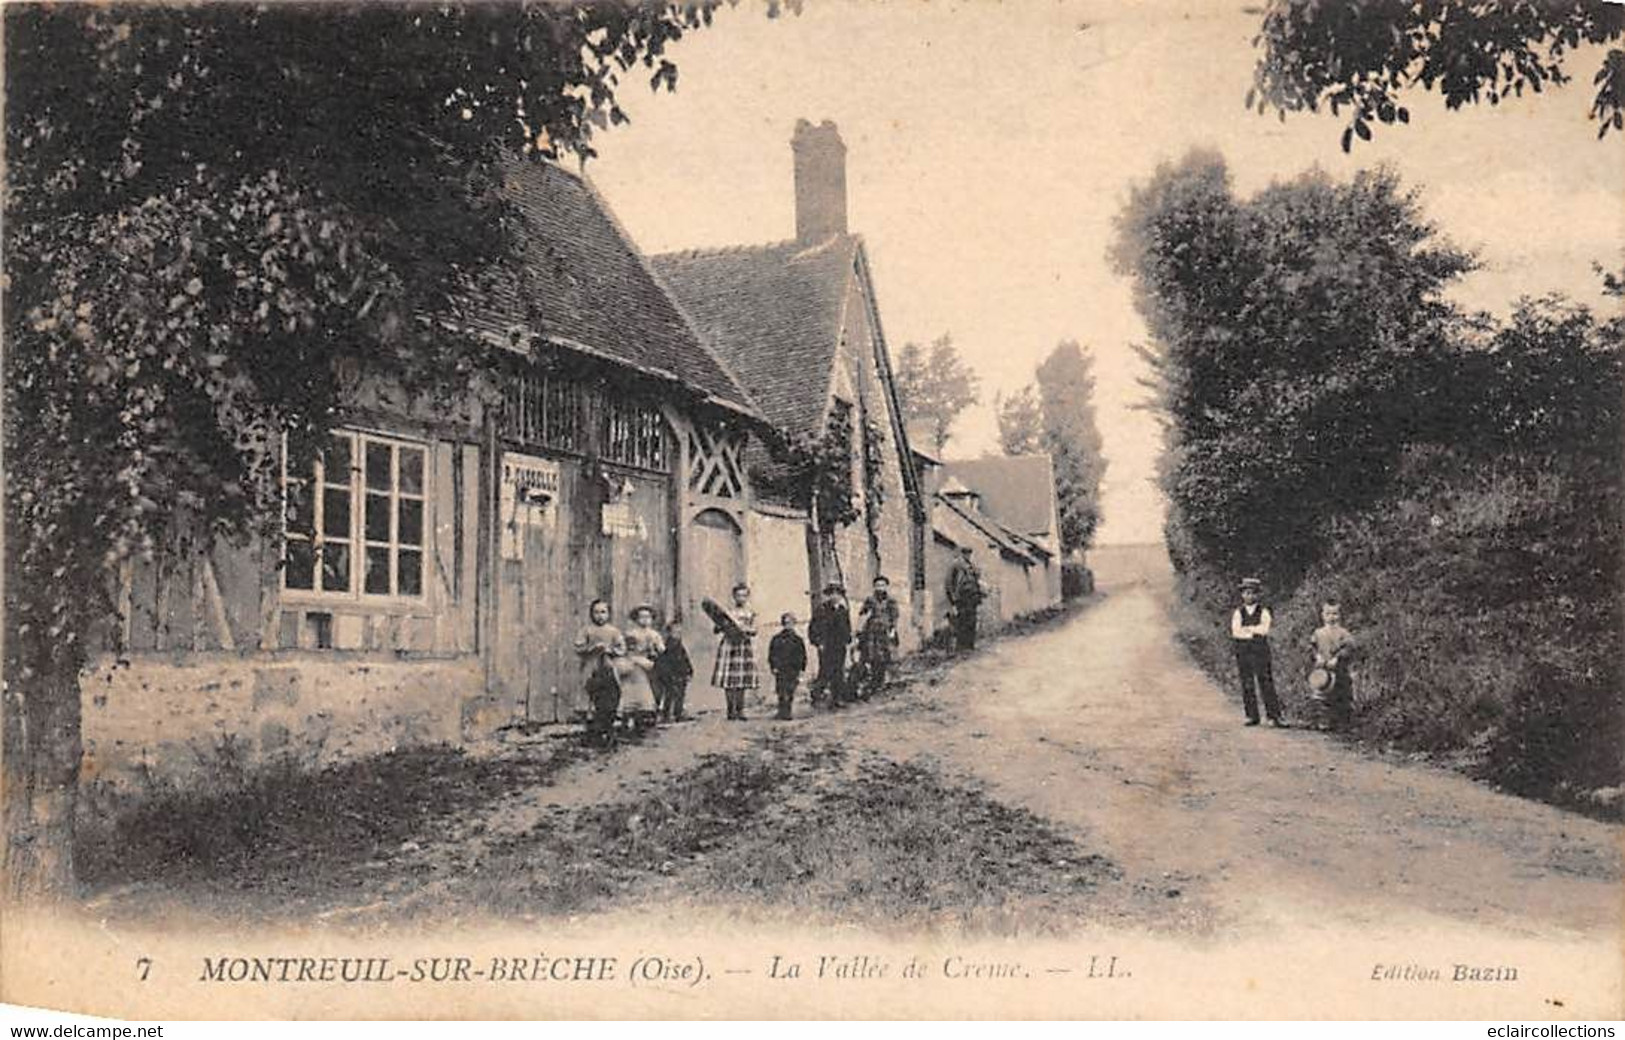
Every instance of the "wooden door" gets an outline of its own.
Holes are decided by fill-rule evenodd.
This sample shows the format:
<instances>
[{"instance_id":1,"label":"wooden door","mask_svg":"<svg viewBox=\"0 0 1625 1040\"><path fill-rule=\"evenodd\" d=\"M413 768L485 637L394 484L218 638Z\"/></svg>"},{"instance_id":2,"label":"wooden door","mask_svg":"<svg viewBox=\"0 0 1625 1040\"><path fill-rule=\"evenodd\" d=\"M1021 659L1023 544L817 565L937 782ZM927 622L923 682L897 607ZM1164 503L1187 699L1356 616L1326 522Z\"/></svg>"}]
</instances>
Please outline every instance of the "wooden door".
<instances>
[{"instance_id":1,"label":"wooden door","mask_svg":"<svg viewBox=\"0 0 1625 1040\"><path fill-rule=\"evenodd\" d=\"M695 671L688 704L707 705L721 698L710 686L718 642L711 623L700 606L701 598L708 597L724 605L731 604L731 588L745 578L742 530L730 515L720 510L708 509L698 514L690 523L688 544L689 554L685 561L687 601L685 605L685 634Z\"/></svg>"},{"instance_id":2,"label":"wooden door","mask_svg":"<svg viewBox=\"0 0 1625 1040\"><path fill-rule=\"evenodd\" d=\"M583 519L591 515L590 488L584 485L578 461L509 451L503 453L498 504L499 548L495 565L500 586L495 647L496 679L503 700L515 717L544 722L564 720L578 670L570 644L587 607L581 596L597 572L590 559L596 542Z\"/></svg>"}]
</instances>

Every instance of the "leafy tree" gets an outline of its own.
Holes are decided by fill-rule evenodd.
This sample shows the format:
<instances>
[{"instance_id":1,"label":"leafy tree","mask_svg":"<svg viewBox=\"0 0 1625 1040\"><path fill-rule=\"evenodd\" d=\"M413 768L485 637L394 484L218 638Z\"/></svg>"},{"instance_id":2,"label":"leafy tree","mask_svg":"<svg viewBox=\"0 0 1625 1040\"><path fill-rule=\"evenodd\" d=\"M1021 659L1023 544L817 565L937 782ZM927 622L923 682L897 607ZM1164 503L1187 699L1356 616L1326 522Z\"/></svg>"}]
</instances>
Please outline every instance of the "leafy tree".
<instances>
[{"instance_id":1,"label":"leafy tree","mask_svg":"<svg viewBox=\"0 0 1625 1040\"><path fill-rule=\"evenodd\" d=\"M979 378L964 361L953 344L950 334L945 333L932 342L928 351L915 343L906 343L900 353L895 375L896 386L905 420L910 423L923 422L930 431L933 450L940 454L949 439L952 426L962 412L979 400Z\"/></svg>"},{"instance_id":2,"label":"leafy tree","mask_svg":"<svg viewBox=\"0 0 1625 1040\"><path fill-rule=\"evenodd\" d=\"M1577 47L1618 42L1625 33L1625 7L1602 0L1274 0L1267 7L1255 44L1263 50L1245 103L1262 113L1273 106L1283 118L1288 111L1330 109L1334 115L1349 114L1340 144L1347 153L1355 138L1370 140L1374 124L1408 123L1411 115L1399 98L1408 89L1439 90L1451 110L1486 100L1493 106L1505 97L1565 84L1572 78L1564 67ZM1593 79L1594 95L1589 116L1599 123L1598 137L1625 127L1625 50L1610 47Z\"/></svg>"},{"instance_id":3,"label":"leafy tree","mask_svg":"<svg viewBox=\"0 0 1625 1040\"><path fill-rule=\"evenodd\" d=\"M80 677L98 624L112 612L108 570L122 560L276 529L283 434L291 467L307 467L343 409L346 371L394 372L410 389L464 386L472 345L446 323L458 292L508 257L507 209L492 189L508 157L591 155L593 131L626 120L615 99L624 75L640 68L655 89L677 83L666 46L710 21L715 3L370 5L22 5L6 10L5 450L9 464L5 503L5 871L9 896L59 896L71 886L72 824L80 754Z\"/></svg>"},{"instance_id":4,"label":"leafy tree","mask_svg":"<svg viewBox=\"0 0 1625 1040\"><path fill-rule=\"evenodd\" d=\"M1035 454L1043 450L1042 441L1044 429L1041 405L1034 387L1029 383L1008 396L1000 395L994 399L1001 451L1007 455Z\"/></svg>"},{"instance_id":5,"label":"leafy tree","mask_svg":"<svg viewBox=\"0 0 1625 1040\"><path fill-rule=\"evenodd\" d=\"M1420 214L1418 201L1390 171L1361 172L1350 183L1334 183L1318 171L1272 186L1248 201L1235 198L1222 157L1195 151L1177 164L1163 164L1149 182L1135 189L1119 220L1112 256L1118 270L1135 278L1136 302L1151 332L1158 406L1168 421L1161 480L1170 500L1170 543L1181 566L1221 576L1256 570L1284 588L1315 557L1326 517L1349 513L1375 500L1388 481L1396 454L1428 420L1427 402L1418 396L1428 368L1459 330L1460 318L1441 296L1450 281L1473 267L1473 258L1441 241Z\"/></svg>"},{"instance_id":6,"label":"leafy tree","mask_svg":"<svg viewBox=\"0 0 1625 1040\"><path fill-rule=\"evenodd\" d=\"M1042 448L1051 455L1055 476L1062 550L1068 552L1087 548L1101 519L1099 489L1106 466L1093 398L1092 358L1074 340L1061 341L1035 372L1043 423Z\"/></svg>"}]
</instances>

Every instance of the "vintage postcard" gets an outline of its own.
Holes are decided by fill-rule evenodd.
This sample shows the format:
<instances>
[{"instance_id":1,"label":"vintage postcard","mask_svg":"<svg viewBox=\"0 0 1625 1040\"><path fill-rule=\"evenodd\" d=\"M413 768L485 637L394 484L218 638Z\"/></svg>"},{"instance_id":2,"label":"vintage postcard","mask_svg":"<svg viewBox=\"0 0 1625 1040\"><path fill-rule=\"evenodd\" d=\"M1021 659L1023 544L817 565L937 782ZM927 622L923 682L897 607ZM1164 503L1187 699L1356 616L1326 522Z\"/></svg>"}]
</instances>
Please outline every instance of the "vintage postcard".
<instances>
[{"instance_id":1,"label":"vintage postcard","mask_svg":"<svg viewBox=\"0 0 1625 1040\"><path fill-rule=\"evenodd\" d=\"M857 1018L1604 1019L1625 1013L1621 543L1625 8L1608 2L1031 0L641 0L621 3L11 4L4 12L4 870L0 1000L125 1019Z\"/></svg>"}]
</instances>

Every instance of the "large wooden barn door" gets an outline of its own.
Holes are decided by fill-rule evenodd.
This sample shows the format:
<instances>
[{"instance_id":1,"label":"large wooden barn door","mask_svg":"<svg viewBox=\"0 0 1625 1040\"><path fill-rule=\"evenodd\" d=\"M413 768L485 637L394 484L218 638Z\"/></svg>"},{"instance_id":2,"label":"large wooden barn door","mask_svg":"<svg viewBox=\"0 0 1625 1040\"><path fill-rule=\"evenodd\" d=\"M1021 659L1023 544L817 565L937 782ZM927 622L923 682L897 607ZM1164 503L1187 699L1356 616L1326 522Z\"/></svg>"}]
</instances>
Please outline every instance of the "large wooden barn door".
<instances>
[{"instance_id":1,"label":"large wooden barn door","mask_svg":"<svg viewBox=\"0 0 1625 1040\"><path fill-rule=\"evenodd\" d=\"M685 635L695 670L689 705L703 706L721 698L710 686L718 639L700 605L701 598L709 597L724 605L731 605L731 588L745 577L742 530L729 514L718 509L708 509L695 516L690 525L690 556L686 564L689 601L685 606Z\"/></svg>"},{"instance_id":2,"label":"large wooden barn door","mask_svg":"<svg viewBox=\"0 0 1625 1040\"><path fill-rule=\"evenodd\" d=\"M657 410L645 403L541 373L512 379L503 417L509 445L503 455L499 493L498 607L495 670L501 697L520 715L536 722L570 722L588 707L572 642L596 597L610 601L612 623L624 629L632 606L647 602L664 616L674 603L674 451L672 434Z\"/></svg>"}]
</instances>

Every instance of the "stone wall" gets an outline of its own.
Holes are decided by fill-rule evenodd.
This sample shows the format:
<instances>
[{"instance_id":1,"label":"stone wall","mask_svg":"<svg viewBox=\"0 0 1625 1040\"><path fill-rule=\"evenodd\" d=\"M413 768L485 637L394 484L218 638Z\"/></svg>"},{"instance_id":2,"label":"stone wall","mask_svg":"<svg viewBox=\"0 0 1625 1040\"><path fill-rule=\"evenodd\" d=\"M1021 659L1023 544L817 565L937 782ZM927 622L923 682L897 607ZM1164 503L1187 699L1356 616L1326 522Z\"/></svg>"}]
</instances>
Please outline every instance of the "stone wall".
<instances>
[{"instance_id":1,"label":"stone wall","mask_svg":"<svg viewBox=\"0 0 1625 1040\"><path fill-rule=\"evenodd\" d=\"M760 653L765 653L765 642L778 627L779 619L784 612L795 613L804 635L811 608L810 577L806 535L807 525L805 518L787 514L755 510L749 514L746 527L748 571L753 604L757 612L761 639Z\"/></svg>"},{"instance_id":2,"label":"stone wall","mask_svg":"<svg viewBox=\"0 0 1625 1040\"><path fill-rule=\"evenodd\" d=\"M463 702L480 690L484 674L477 655L411 659L340 652L269 654L191 654L183 660L142 656L124 665L103 661L85 675L83 685L83 783L97 789L138 795L155 785L193 786L222 783L234 772L286 757L309 769L405 747L461 742Z\"/></svg>"},{"instance_id":3,"label":"stone wall","mask_svg":"<svg viewBox=\"0 0 1625 1040\"><path fill-rule=\"evenodd\" d=\"M879 349L861 279L851 281L845 307L846 321L834 379L834 393L853 405L858 426L853 430L853 481L860 488L864 482L862 422L871 423L881 437L880 501L871 537L868 517L862 517L836 535L836 548L850 597L855 607L870 593L873 578L878 572L890 578L892 595L900 602L902 622L899 632L902 653L915 651L927 635L929 598L911 586L911 515L902 470L903 464L889 398L875 353Z\"/></svg>"}]
</instances>

